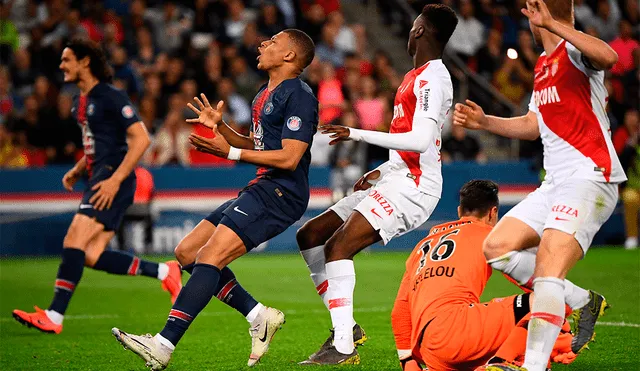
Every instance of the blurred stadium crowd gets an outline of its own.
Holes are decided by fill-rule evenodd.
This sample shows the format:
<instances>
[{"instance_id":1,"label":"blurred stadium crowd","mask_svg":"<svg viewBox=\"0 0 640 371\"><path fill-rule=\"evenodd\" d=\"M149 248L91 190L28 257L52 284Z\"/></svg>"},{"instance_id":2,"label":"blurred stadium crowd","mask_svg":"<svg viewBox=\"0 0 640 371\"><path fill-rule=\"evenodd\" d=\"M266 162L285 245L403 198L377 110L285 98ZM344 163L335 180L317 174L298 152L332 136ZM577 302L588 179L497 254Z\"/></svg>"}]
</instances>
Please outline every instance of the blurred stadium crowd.
<instances>
[{"instance_id":1,"label":"blurred stadium crowd","mask_svg":"<svg viewBox=\"0 0 640 371\"><path fill-rule=\"evenodd\" d=\"M72 163L82 155L80 131L70 114L75 87L62 84L62 75L57 68L66 40L80 35L102 43L114 69L114 84L128 92L153 138L153 144L143 161L152 167L173 164L185 166L232 166L229 162L192 150L186 140L191 131L202 133L206 130L184 122L191 114L184 104L202 91L212 100L226 100L226 120L239 132L248 133L251 120L251 100L266 76L256 69L257 46L265 39L285 28L296 27L306 31L317 44L316 59L303 75L320 101L320 123L335 123L371 130L387 130L393 114L393 97L405 71L395 69L386 51L368 48L368 38L373 37L362 24L346 22L339 0L115 0L93 1L69 0L2 0L0 13L0 167L14 168ZM460 22L449 44L449 51L464 61L471 70L485 77L514 104L526 110L533 81L533 68L540 51L533 43L526 19L520 12L526 0L444 0L459 13ZM636 148L638 139L638 80L640 16L637 0L574 0L577 27L610 43L620 56L618 64L608 73L609 109L616 149ZM347 184L371 162L387 160L387 151L352 142L329 148L326 136L317 135L313 150L314 163L343 169L333 179L334 185ZM445 162L458 160L487 161L491 151L483 151L481 141L455 128L443 139L443 158ZM383 23L393 24L396 1L376 0ZM409 4L419 11L426 1L408 0ZM406 26L397 36L406 39Z\"/></svg>"}]
</instances>

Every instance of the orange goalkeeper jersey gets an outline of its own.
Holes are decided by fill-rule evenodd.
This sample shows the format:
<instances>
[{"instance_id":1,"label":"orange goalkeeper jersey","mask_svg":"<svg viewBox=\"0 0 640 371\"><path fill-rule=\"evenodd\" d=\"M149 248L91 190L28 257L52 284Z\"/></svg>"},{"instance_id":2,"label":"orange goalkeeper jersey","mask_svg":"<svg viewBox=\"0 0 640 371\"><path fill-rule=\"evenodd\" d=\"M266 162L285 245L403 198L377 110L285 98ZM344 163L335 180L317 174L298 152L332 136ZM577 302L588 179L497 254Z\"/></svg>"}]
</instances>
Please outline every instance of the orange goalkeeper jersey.
<instances>
[{"instance_id":1,"label":"orange goalkeeper jersey","mask_svg":"<svg viewBox=\"0 0 640 371\"><path fill-rule=\"evenodd\" d=\"M483 242L493 227L472 218L465 217L457 221L445 223L432 228L427 237L417 244L406 263L406 270L398 294L392 315L393 319L394 333L411 334L411 339L396 339L398 348L408 350L413 349L424 327L437 313L439 309L449 305L479 303L479 299L492 272L491 268L487 263L482 250Z\"/></svg>"}]
</instances>

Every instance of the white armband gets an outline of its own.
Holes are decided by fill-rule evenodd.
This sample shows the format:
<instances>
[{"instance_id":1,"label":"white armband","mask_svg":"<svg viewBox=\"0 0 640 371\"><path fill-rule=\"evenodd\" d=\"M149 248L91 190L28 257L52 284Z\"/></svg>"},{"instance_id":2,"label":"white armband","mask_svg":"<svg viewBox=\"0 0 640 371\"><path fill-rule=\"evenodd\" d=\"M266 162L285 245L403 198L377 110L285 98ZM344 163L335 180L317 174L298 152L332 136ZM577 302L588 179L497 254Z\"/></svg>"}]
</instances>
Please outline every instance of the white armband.
<instances>
[{"instance_id":1,"label":"white armband","mask_svg":"<svg viewBox=\"0 0 640 371\"><path fill-rule=\"evenodd\" d=\"M239 161L241 157L242 150L238 148L231 146L228 154L227 159L235 161Z\"/></svg>"}]
</instances>

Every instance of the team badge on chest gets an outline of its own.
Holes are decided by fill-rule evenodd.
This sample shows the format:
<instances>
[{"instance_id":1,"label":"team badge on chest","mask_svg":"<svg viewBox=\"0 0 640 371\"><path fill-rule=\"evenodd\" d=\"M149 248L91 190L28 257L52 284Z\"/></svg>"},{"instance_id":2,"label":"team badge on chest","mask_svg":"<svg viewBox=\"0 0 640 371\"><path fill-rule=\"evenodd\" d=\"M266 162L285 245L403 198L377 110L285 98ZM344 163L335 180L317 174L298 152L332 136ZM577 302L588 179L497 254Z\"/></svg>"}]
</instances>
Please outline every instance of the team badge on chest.
<instances>
[{"instance_id":1,"label":"team badge on chest","mask_svg":"<svg viewBox=\"0 0 640 371\"><path fill-rule=\"evenodd\" d=\"M273 102L269 102L265 105L264 112L267 116L268 115L272 113L274 108L274 107L272 103Z\"/></svg>"}]
</instances>

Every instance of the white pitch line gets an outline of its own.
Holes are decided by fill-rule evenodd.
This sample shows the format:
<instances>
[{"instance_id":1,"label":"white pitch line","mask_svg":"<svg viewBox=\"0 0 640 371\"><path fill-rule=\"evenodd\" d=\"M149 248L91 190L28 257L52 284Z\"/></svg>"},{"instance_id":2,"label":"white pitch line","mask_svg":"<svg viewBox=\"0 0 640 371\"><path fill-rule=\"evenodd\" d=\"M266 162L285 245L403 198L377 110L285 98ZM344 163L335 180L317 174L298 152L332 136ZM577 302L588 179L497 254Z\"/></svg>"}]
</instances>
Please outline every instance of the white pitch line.
<instances>
[{"instance_id":1,"label":"white pitch line","mask_svg":"<svg viewBox=\"0 0 640 371\"><path fill-rule=\"evenodd\" d=\"M640 324L623 322L597 322L597 325L613 327L623 327L640 328Z\"/></svg>"}]
</instances>

